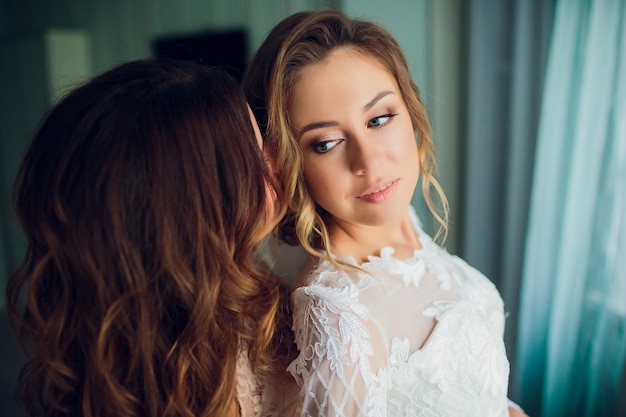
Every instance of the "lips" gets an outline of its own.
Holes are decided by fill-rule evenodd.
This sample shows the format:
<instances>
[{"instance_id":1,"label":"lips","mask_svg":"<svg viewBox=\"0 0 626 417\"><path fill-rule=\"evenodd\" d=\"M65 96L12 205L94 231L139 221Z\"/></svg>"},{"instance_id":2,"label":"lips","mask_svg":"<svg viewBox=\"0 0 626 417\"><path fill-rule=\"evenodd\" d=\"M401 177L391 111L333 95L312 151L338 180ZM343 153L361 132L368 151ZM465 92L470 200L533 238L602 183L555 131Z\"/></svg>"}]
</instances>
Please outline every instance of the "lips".
<instances>
[{"instance_id":1,"label":"lips","mask_svg":"<svg viewBox=\"0 0 626 417\"><path fill-rule=\"evenodd\" d=\"M369 187L362 193L356 197L362 200L367 202L376 203L382 202L387 200L397 188L399 178L395 178L393 179L386 179L378 182Z\"/></svg>"}]
</instances>

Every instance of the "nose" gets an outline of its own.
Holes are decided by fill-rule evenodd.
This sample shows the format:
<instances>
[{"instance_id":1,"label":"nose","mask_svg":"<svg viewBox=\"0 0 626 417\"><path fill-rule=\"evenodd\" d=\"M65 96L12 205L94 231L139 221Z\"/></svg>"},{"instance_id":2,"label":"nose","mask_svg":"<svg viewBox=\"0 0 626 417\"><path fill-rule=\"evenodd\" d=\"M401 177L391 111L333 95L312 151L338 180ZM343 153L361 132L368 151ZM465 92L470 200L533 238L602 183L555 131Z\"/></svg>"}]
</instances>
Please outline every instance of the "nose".
<instances>
[{"instance_id":1,"label":"nose","mask_svg":"<svg viewBox=\"0 0 626 417\"><path fill-rule=\"evenodd\" d=\"M350 141L348 149L348 154L350 169L355 175L364 175L371 172L376 166L380 165L384 154L379 138L370 137L370 135L364 134L354 135L350 137Z\"/></svg>"}]
</instances>

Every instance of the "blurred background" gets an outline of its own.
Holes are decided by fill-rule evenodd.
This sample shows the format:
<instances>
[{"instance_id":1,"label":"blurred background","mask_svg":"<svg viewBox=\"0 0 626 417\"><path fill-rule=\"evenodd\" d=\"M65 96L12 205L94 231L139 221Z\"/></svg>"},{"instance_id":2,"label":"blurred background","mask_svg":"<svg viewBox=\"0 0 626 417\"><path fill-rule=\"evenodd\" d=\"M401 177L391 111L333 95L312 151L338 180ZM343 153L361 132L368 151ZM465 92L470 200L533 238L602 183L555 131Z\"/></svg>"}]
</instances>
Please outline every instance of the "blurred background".
<instances>
[{"instance_id":1,"label":"blurred background","mask_svg":"<svg viewBox=\"0 0 626 417\"><path fill-rule=\"evenodd\" d=\"M489 277L502 293L508 315L505 339L511 365L510 398L519 403L531 417L584 416L626 416L626 57L626 0L615 0L211 0L0 0L0 296L0 416L22 416L15 394L17 376L24 360L8 325L3 301L5 284L22 257L25 243L11 209L11 186L20 161L39 120L54 101L87 78L124 61L158 55L202 59L209 64L221 65L238 78L269 30L284 17L302 10L337 8L351 16L372 19L386 26L396 37L405 52L429 112L438 153L438 176L451 205L450 232L445 246ZM300 252L272 243L267 246L268 257L276 257L276 270L291 281L302 261ZM427 230L433 233L433 222L418 192L413 201Z\"/></svg>"}]
</instances>

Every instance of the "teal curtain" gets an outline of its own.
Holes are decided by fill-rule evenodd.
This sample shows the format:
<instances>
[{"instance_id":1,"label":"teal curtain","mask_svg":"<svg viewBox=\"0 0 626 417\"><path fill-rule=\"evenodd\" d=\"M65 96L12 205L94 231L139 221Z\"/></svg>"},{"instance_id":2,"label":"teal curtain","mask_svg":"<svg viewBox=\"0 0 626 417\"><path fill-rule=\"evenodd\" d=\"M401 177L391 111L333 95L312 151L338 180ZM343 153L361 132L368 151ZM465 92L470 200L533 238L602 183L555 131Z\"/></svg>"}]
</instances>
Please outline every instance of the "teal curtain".
<instances>
[{"instance_id":1,"label":"teal curtain","mask_svg":"<svg viewBox=\"0 0 626 417\"><path fill-rule=\"evenodd\" d=\"M560 0L556 5L541 107L521 291L517 348L517 399L531 417L611 416L626 415L626 410L619 408L619 392L624 390L626 347L626 5L624 0Z\"/></svg>"}]
</instances>

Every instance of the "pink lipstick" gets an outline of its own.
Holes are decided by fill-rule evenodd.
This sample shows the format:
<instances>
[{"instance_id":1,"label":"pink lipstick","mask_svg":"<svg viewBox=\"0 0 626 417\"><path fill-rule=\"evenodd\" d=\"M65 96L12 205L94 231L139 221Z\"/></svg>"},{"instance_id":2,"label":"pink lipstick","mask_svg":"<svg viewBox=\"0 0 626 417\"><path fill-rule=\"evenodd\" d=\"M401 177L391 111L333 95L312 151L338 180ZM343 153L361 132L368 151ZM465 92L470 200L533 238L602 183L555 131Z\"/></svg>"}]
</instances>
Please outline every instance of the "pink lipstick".
<instances>
[{"instance_id":1,"label":"pink lipstick","mask_svg":"<svg viewBox=\"0 0 626 417\"><path fill-rule=\"evenodd\" d=\"M394 179L386 179L378 182L369 187L361 194L357 198L370 203L380 203L386 201L394 192L397 188L399 177Z\"/></svg>"}]
</instances>

